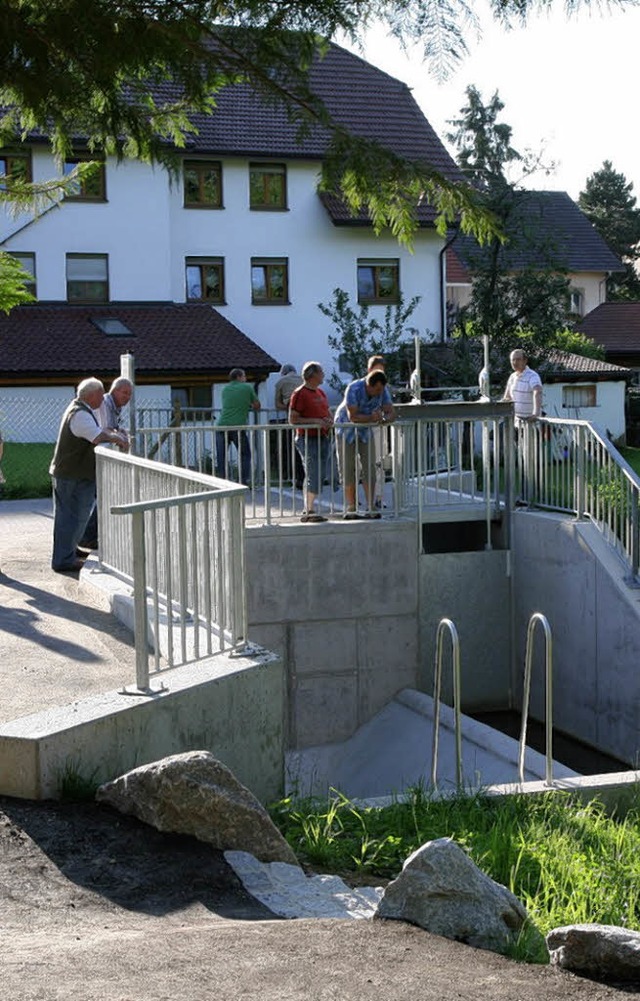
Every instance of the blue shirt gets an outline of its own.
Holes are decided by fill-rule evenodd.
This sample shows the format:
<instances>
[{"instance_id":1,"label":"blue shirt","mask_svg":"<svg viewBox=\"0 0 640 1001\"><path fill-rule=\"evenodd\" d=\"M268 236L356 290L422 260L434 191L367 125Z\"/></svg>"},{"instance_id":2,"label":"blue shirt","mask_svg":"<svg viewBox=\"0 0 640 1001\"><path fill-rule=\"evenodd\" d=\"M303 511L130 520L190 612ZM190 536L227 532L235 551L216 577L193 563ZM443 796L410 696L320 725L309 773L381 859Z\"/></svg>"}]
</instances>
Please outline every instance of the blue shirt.
<instances>
[{"instance_id":1,"label":"blue shirt","mask_svg":"<svg viewBox=\"0 0 640 1001\"><path fill-rule=\"evenodd\" d=\"M336 432L343 437L347 443L355 443L356 431L355 427L340 428L339 424L349 423L348 407L357 406L359 414L369 415L386 405L392 405L391 393L385 384L382 395L376 396L368 396L365 377L350 383L346 390L344 398L335 413L334 422ZM364 425L358 425L358 440L368 440L371 436L371 427Z\"/></svg>"}]
</instances>

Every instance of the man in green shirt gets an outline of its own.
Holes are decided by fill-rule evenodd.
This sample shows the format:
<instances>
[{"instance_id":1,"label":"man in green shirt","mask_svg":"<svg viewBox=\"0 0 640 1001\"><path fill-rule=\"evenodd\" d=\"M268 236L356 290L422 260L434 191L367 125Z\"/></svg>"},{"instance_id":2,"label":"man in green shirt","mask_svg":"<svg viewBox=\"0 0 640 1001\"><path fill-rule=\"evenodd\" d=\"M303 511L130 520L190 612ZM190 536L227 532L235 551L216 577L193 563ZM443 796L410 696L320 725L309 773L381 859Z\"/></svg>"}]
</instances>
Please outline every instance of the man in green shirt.
<instances>
[{"instance_id":1,"label":"man in green shirt","mask_svg":"<svg viewBox=\"0 0 640 1001\"><path fill-rule=\"evenodd\" d=\"M229 374L229 384L222 389L222 409L217 421L217 426L230 429L216 433L216 475L221 478L231 479L228 460L229 445L233 445L236 449L238 457L238 469L241 483L248 485L251 481L251 451L247 432L240 429L248 424L249 410L260 410L260 403L253 387L247 383L245 370L235 367Z\"/></svg>"}]
</instances>

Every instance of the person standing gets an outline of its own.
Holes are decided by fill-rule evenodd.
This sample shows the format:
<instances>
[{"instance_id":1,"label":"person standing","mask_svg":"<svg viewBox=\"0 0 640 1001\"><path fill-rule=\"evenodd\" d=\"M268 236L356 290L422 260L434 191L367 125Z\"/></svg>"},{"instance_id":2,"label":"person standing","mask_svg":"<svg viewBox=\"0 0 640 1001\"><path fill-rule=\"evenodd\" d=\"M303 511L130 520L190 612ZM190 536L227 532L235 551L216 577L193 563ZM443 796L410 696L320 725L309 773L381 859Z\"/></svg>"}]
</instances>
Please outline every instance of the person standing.
<instances>
[{"instance_id":1,"label":"person standing","mask_svg":"<svg viewBox=\"0 0 640 1001\"><path fill-rule=\"evenodd\" d=\"M542 383L539 375L527 365L528 357L523 348L517 348L510 353L510 363L513 371L508 380L502 400L506 402L514 402L514 416L520 420L535 420L541 416L542 406Z\"/></svg>"},{"instance_id":2,"label":"person standing","mask_svg":"<svg viewBox=\"0 0 640 1001\"><path fill-rule=\"evenodd\" d=\"M380 513L374 510L374 495L376 471L375 462L375 448L372 431L374 426L379 426L388 420L393 420L395 413L391 401L385 402L384 397L387 384L386 374L378 369L371 372L364 378L353 381L346 389L344 398L335 415L338 461L344 493L345 507L344 518L348 520L358 518L356 492L358 483L361 478L367 504L366 518L380 518ZM366 425L363 427L351 427L346 424Z\"/></svg>"},{"instance_id":3,"label":"person standing","mask_svg":"<svg viewBox=\"0 0 640 1001\"><path fill-rule=\"evenodd\" d=\"M104 388L101 381L92 377L82 381L77 388L76 396L63 414L49 471L52 478L54 511L52 570L62 573L79 571L84 562L77 557L76 550L84 533L96 501L96 479L95 446L101 443L112 443L125 448L128 440L118 431L101 428L98 413L104 397Z\"/></svg>"},{"instance_id":4,"label":"person standing","mask_svg":"<svg viewBox=\"0 0 640 1001\"><path fill-rule=\"evenodd\" d=\"M374 435L374 441L376 472L373 506L378 509L383 507L383 499L385 480L385 467L390 454L389 433L387 429L380 428ZM384 356L380 354L369 356L367 364L367 375L375 371L380 371L386 374L386 365ZM393 407L391 392L387 383L384 389L381 402L387 409L389 416L385 419L389 421L395 419L396 413Z\"/></svg>"},{"instance_id":5,"label":"person standing","mask_svg":"<svg viewBox=\"0 0 640 1001\"><path fill-rule=\"evenodd\" d=\"M104 397L100 410L100 418L102 427L125 431L122 425L121 418L123 408L130 402L133 390L133 385L127 377L120 376L113 381L109 391Z\"/></svg>"},{"instance_id":6,"label":"person standing","mask_svg":"<svg viewBox=\"0 0 640 1001\"><path fill-rule=\"evenodd\" d=\"M247 381L245 370L235 367L229 374L229 383L221 390L222 409L216 423L217 427L234 429L216 432L216 476L229 480L228 451L230 444L235 446L238 457L239 481L246 485L251 484L251 450L247 431L237 429L248 424L249 410L260 411L260 403L253 387Z\"/></svg>"},{"instance_id":7,"label":"person standing","mask_svg":"<svg viewBox=\"0 0 640 1001\"><path fill-rule=\"evenodd\" d=\"M306 506L301 518L302 522L324 522L328 520L314 509L315 500L322 489L322 485L325 479L330 452L330 442L329 435L333 422L326 394L320 387L324 379L324 372L319 362L309 361L302 368L303 385L294 390L290 399L289 422L296 427L296 446L304 467L306 490Z\"/></svg>"},{"instance_id":8,"label":"person standing","mask_svg":"<svg viewBox=\"0 0 640 1001\"><path fill-rule=\"evenodd\" d=\"M277 424L288 424L288 414L291 395L302 383L302 378L297 372L294 365L288 363L281 366L280 377L275 385L274 403L278 416ZM285 479L294 479L296 489L303 489L304 471L298 450L292 448L291 431L277 433L281 438L283 465L283 475Z\"/></svg>"}]
</instances>

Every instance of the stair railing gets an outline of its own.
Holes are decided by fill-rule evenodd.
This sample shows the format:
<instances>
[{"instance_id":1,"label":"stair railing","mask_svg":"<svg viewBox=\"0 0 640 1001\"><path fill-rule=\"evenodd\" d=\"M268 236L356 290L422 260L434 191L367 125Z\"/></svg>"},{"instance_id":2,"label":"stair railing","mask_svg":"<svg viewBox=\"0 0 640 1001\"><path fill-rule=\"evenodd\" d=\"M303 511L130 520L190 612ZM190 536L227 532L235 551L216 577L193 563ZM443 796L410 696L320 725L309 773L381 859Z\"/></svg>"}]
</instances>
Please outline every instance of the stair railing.
<instances>
[{"instance_id":1,"label":"stair railing","mask_svg":"<svg viewBox=\"0 0 640 1001\"><path fill-rule=\"evenodd\" d=\"M442 667L443 638L445 630L449 631L451 637L452 647L453 696L455 721L456 765L456 784L459 791L462 787L462 741L460 700L460 646L458 633L453 621L444 617L439 623L437 628L433 694L434 707L433 726L432 759L431 782L433 788L437 788L437 775L439 740L439 722Z\"/></svg>"},{"instance_id":2,"label":"stair railing","mask_svg":"<svg viewBox=\"0 0 640 1001\"><path fill-rule=\"evenodd\" d=\"M546 616L536 611L531 617L528 624L523 691L522 720L518 762L518 774L520 783L524 782L526 743L531 681L533 650L533 638L536 626L539 622L544 631L545 637L545 755L546 759L545 780L547 785L553 785L553 749L552 745L553 725L552 717L553 711L552 696L553 692L552 637L550 626Z\"/></svg>"}]
</instances>

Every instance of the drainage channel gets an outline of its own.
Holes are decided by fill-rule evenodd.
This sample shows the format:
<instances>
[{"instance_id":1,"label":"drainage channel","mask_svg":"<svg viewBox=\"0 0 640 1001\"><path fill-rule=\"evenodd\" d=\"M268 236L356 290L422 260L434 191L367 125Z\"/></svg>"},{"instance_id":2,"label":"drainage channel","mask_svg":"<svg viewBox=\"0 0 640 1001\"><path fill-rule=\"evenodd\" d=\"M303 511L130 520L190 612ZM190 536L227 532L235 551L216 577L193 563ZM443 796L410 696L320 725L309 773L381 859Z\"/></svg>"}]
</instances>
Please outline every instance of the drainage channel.
<instances>
[{"instance_id":1,"label":"drainage channel","mask_svg":"<svg viewBox=\"0 0 640 1001\"><path fill-rule=\"evenodd\" d=\"M594 775L606 773L622 772L632 770L630 765L579 741L568 735L554 729L553 734L553 759L582 775ZM500 710L491 712L469 713L472 718L493 728L516 740L520 738L521 720L520 712L508 710ZM543 754L545 753L545 729L544 725L530 718L527 730L527 746Z\"/></svg>"}]
</instances>

